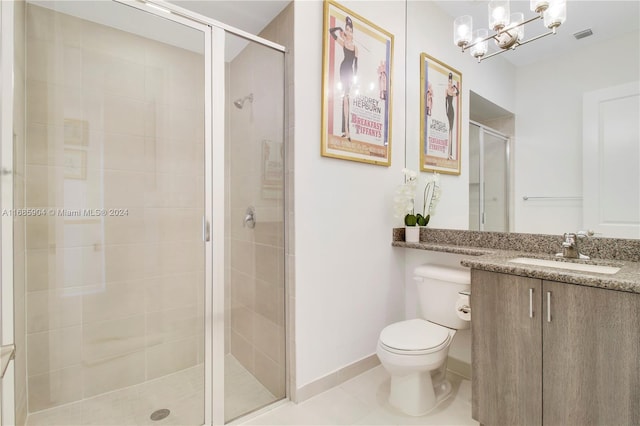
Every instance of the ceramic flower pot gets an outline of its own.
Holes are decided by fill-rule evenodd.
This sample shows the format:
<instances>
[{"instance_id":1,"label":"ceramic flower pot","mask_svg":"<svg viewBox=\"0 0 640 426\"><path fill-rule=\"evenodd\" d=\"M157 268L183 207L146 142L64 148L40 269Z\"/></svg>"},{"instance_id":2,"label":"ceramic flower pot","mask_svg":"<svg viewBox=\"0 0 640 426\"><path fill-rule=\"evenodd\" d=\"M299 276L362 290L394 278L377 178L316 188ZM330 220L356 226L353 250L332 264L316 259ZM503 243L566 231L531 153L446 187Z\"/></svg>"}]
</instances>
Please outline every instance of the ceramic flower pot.
<instances>
[{"instance_id":1,"label":"ceramic flower pot","mask_svg":"<svg viewBox=\"0 0 640 426\"><path fill-rule=\"evenodd\" d=\"M412 243L419 243L420 231L420 227L416 226L406 226L405 229L405 242Z\"/></svg>"}]
</instances>

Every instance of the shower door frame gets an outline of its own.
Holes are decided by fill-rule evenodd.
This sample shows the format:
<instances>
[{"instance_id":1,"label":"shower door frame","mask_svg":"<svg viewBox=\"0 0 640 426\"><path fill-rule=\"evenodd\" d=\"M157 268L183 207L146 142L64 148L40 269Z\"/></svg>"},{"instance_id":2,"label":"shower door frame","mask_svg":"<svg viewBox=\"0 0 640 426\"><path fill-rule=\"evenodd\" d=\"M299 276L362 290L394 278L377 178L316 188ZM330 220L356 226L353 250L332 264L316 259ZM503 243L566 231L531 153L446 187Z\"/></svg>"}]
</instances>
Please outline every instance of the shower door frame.
<instances>
[{"instance_id":1,"label":"shower door frame","mask_svg":"<svg viewBox=\"0 0 640 426\"><path fill-rule=\"evenodd\" d=\"M0 7L0 137L2 144L0 148L0 176L2 187L0 191L0 209L13 209L13 189L14 180L11 175L10 186L10 193L6 196L12 203L10 207L3 204L5 196L5 181L13 171L13 115L14 94L13 81L14 59L14 25L15 5L11 2L2 1ZM14 343L14 336L13 251L13 218L10 216L0 221L0 345L3 349L11 347ZM15 424L14 371L15 362L9 360L6 370L0 379L0 426L7 424ZM10 149L6 149L9 143Z\"/></svg>"},{"instance_id":2,"label":"shower door frame","mask_svg":"<svg viewBox=\"0 0 640 426\"><path fill-rule=\"evenodd\" d=\"M167 13L157 8L168 10L172 19L203 31L205 38L205 165L205 213L202 223L202 237L205 244L205 277L204 346L205 350L204 387L204 425L224 424L224 268L225 256L224 233L224 207L214 211L213 205L224 206L225 176L224 170L225 144L214 145L213 140L224 140L225 107L224 66L224 30L211 24L192 12L169 3L162 1L149 0L144 3L126 0L112 0L167 18ZM212 78L220 75L223 78Z\"/></svg>"},{"instance_id":3,"label":"shower door frame","mask_svg":"<svg viewBox=\"0 0 640 426\"><path fill-rule=\"evenodd\" d=\"M485 166L485 150L484 135L487 134L504 141L505 155L505 183L504 187L505 201L505 228L504 232L509 232L511 227L511 207L510 178L511 174L510 170L510 137L481 123L469 119L469 126L475 126L479 128L478 142L479 146L479 158L478 156L479 167L479 230L484 232L485 224Z\"/></svg>"},{"instance_id":4,"label":"shower door frame","mask_svg":"<svg viewBox=\"0 0 640 426\"><path fill-rule=\"evenodd\" d=\"M225 87L225 36L227 32L284 53L286 47L162 0L111 0L126 6L132 7L162 18L202 31L204 36L205 76L205 206L202 227L202 237L205 244L205 317L204 321L205 357L204 425L224 424L224 346L225 296L224 292L225 266L225 143L214 144L213 141L224 141L226 100ZM3 49L0 71L2 96L2 128L1 139L3 148L6 143L13 145L13 103L12 73L15 65L13 58L13 36L14 26L12 9L7 9L11 2L1 2L0 43L11 48ZM3 278L0 301L2 308L13 307L13 283ZM10 321L0 324L5 333L0 333L3 345L8 338L13 343L13 317ZM15 407L9 407L4 403L1 416L8 420L13 419ZM6 377L3 383L13 388L13 377ZM14 313L0 308L3 316ZM285 380L288 395L289 372ZM0 267L5 259L0 257ZM14 401L12 393L9 400Z\"/></svg>"},{"instance_id":5,"label":"shower door frame","mask_svg":"<svg viewBox=\"0 0 640 426\"><path fill-rule=\"evenodd\" d=\"M225 193L226 189L225 172L225 143L213 144L213 141L225 141L226 103L225 76L225 41L227 32L246 39L285 53L286 47L241 30L163 0L111 0L116 2L140 9L158 16L171 19L194 28L201 29L207 28L205 40L205 213L202 232L205 245L205 366L204 414L205 425L225 425L224 405L225 399L224 379L225 353L225 284ZM215 210L213 206L222 206ZM288 383L288 376L284 381Z\"/></svg>"}]
</instances>

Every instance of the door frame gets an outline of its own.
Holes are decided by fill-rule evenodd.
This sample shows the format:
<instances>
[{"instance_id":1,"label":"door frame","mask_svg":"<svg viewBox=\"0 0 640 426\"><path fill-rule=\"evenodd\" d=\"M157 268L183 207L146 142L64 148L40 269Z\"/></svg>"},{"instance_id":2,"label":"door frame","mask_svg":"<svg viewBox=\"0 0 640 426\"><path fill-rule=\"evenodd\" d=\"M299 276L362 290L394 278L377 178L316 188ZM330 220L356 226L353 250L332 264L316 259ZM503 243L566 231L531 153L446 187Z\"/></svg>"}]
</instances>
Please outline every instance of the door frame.
<instances>
[{"instance_id":1,"label":"door frame","mask_svg":"<svg viewBox=\"0 0 640 426\"><path fill-rule=\"evenodd\" d=\"M640 80L584 93L583 98L583 221L583 227L598 234L619 238L640 238L640 221L634 222L621 222L609 221L602 208L604 204L602 197L606 190L601 179L604 174L604 138L602 110L602 105L633 97L640 98ZM627 152L620 155L631 158Z\"/></svg>"},{"instance_id":2,"label":"door frame","mask_svg":"<svg viewBox=\"0 0 640 426\"><path fill-rule=\"evenodd\" d=\"M13 108L14 98L13 81L14 59L14 27L15 5L13 1L9 2L3 1L0 4L0 40L1 46L0 69L0 137L2 142L0 148L0 179L2 187L0 194L0 209L13 209L13 203ZM13 254L13 217L3 215L0 228L0 344L3 348L10 348L14 343L14 333ZM6 425L15 424L14 362L10 362L13 354L5 361L9 363L1 380L0 399L0 425Z\"/></svg>"}]
</instances>

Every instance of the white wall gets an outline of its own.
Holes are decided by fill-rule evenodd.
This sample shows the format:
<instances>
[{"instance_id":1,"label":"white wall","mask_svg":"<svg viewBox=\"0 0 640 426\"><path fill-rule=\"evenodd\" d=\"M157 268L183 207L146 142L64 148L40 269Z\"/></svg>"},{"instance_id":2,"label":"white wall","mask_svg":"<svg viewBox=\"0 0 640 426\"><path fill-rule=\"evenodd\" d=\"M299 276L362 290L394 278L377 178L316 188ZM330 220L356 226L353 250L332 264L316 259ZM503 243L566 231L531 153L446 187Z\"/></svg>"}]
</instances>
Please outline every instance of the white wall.
<instances>
[{"instance_id":1,"label":"white wall","mask_svg":"<svg viewBox=\"0 0 640 426\"><path fill-rule=\"evenodd\" d=\"M458 177L454 175L441 175L442 196L435 215L431 217L429 226L437 228L458 229L468 229L469 219L469 196L468 192L469 178L468 149L469 130L467 125L469 118L469 92L470 90L512 112L515 108L514 90L515 86L515 69L511 64L499 57L485 61L480 64L468 53L461 53L459 48L453 44L452 37L453 19L432 2L426 1L408 1L407 30L409 35L407 42L407 74L406 78L407 90L407 167L413 170L419 170L420 136L420 54L424 52L462 73L462 93L459 99L462 103L462 124L461 173Z\"/></svg>"},{"instance_id":2,"label":"white wall","mask_svg":"<svg viewBox=\"0 0 640 426\"><path fill-rule=\"evenodd\" d=\"M455 262L460 260L434 253L395 249L390 246L391 227L401 225L391 215L394 188L402 182L401 172L407 154L407 167L417 171L419 157L420 53L425 52L462 72L463 124L469 120L469 90L516 114L516 121L532 116L533 120L516 128L516 228L520 232L543 232L523 225L533 223L518 203L524 192L543 193L547 188L564 189L555 179L546 179L548 169L562 168L550 159L570 165L565 177L567 194L581 193L581 152L577 144L581 137L581 108L583 85L590 86L590 90L627 81L638 74L637 33L620 40L593 47L590 59L584 60L568 56L551 63L541 63L518 70L503 58L497 57L478 64L468 53L462 54L451 41L452 18L428 1L409 1L406 7L409 38L405 41L405 3L401 1L355 1L340 3L394 34L393 117L392 164L390 168L320 157L320 121L322 53L322 3L318 1L297 1L295 8L295 103L297 108L295 116L296 318L297 384L298 388L373 353L380 329L389 323L416 315L412 302L405 305L405 290L415 265L424 261ZM468 127L462 125L462 171L460 176L441 175L442 199L429 225L436 228L468 229ZM449 353L456 358L470 363L469 340L466 332L460 335ZM549 133L534 141L535 150L523 148L529 141L523 136L532 131L531 126L544 127ZM636 65L594 72L596 63L620 63L621 54ZM531 166L533 154L543 156L549 167L544 170ZM407 301L412 301L412 287L407 287ZM543 85L537 78L541 75L550 76ZM555 148L541 150L545 144ZM554 219L549 219L537 223L546 224Z\"/></svg>"},{"instance_id":3,"label":"white wall","mask_svg":"<svg viewBox=\"0 0 640 426\"><path fill-rule=\"evenodd\" d=\"M469 135L468 123L470 90L508 110L515 110L516 100L514 96L516 77L514 66L502 58L497 57L484 61L480 64L468 53L462 53L452 42L453 19L432 2L422 1L408 1L407 23L409 36L407 42L407 167L415 170L419 170L420 118L420 55L423 51L462 73L462 143L461 172L460 176L450 175L441 175L441 200L437 208L436 214L431 217L429 227L452 229L469 229L469 165L468 161ZM413 278L413 269L421 263L435 263L459 267L460 260L463 256L406 249L405 276L406 304L405 317L410 318L418 316L416 309L416 290ZM449 356L470 364L471 360L470 333L468 329L457 333L449 352Z\"/></svg>"},{"instance_id":4,"label":"white wall","mask_svg":"<svg viewBox=\"0 0 640 426\"><path fill-rule=\"evenodd\" d=\"M582 145L582 113L583 93L638 80L640 76L640 48L638 50L639 32L632 32L621 37L609 40L581 49L577 49L571 54L548 61L538 63L518 70L516 88L518 95L516 107L515 180L515 219L518 232L559 234L582 228L582 201L523 201L521 196L583 196Z\"/></svg>"},{"instance_id":5,"label":"white wall","mask_svg":"<svg viewBox=\"0 0 640 426\"><path fill-rule=\"evenodd\" d=\"M403 319L404 309L402 284L404 276L404 252L391 247L392 228L394 224L392 213L392 201L395 188L402 180L401 170L404 166L404 124L405 24L404 1L348 1L339 3L394 35L391 166L385 167L324 157L320 156L321 90L323 20L323 2L315 0L295 2L295 194L296 352L297 359L296 384L298 388L374 353L380 330L389 323Z\"/></svg>"},{"instance_id":6,"label":"white wall","mask_svg":"<svg viewBox=\"0 0 640 426\"><path fill-rule=\"evenodd\" d=\"M346 1L341 4L394 34L392 154L391 168L320 157L321 74L322 66L322 1L297 1L295 7L295 187L296 351L297 359L296 384L298 388L374 353L380 330L388 324L411 316L411 311L405 312L405 281L416 262L434 255L426 252L406 251L413 258L405 263L405 250L391 247L391 228L400 224L392 215L393 192L402 181L401 169L405 166L405 142L410 157L416 159L419 153L420 52L425 52L459 70L463 77L463 123L468 121L469 89L509 109L515 109L514 91L515 75L512 67L500 57L479 65L467 54L462 55L450 40L453 19L429 2L408 1L410 37L405 48L405 2L400 0L382 1ZM463 125L462 172L460 176L441 176L442 199L430 225L434 227L468 229L468 129ZM468 341L458 350L453 348L451 353L469 363ZM418 159L408 162L408 167L418 170ZM405 83L409 97L405 100ZM405 52L408 58L405 74Z\"/></svg>"}]
</instances>

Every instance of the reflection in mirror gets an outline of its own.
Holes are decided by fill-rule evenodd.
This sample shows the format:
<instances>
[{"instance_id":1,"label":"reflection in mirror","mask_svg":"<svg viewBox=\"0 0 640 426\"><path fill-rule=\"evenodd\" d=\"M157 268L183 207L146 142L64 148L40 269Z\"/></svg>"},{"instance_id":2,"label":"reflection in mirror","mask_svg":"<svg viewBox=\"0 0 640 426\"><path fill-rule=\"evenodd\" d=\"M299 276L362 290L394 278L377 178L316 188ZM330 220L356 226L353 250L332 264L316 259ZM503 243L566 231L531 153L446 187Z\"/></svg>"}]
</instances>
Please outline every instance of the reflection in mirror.
<instances>
[{"instance_id":1,"label":"reflection in mirror","mask_svg":"<svg viewBox=\"0 0 640 426\"><path fill-rule=\"evenodd\" d=\"M592 92L630 86L615 108L636 111L640 102L637 88L640 74L640 3L620 1L575 1L569 3L566 21L557 35L541 39L478 64L470 55L462 55L453 42L445 43L451 31L455 17L464 14L460 9L486 8L486 2L407 2L407 124L406 167L415 168L419 151L414 142L414 127L419 128L419 116L415 105L419 100L419 74L415 72L420 52L426 52L462 72L463 80L461 99L463 107L462 157L467 158L473 149L468 121L476 121L510 138L510 171L505 183L509 188L509 231L526 233L557 234L581 229L596 231L596 236L640 239L640 162L637 121L606 111L596 120L605 120L600 130L592 130L585 112L590 108L585 102ZM478 208L479 196L470 194L470 186L480 182L472 175L480 172L469 162L463 163L461 176L442 176L443 197L440 210L432 226L453 229L470 229L470 218ZM489 124L475 116L487 113L489 103L474 103L475 94L511 114L511 123ZM607 150L587 157L584 142L592 139L601 146L606 142ZM514 0L510 4L514 12L519 6L529 17L528 2ZM590 162L593 158L606 160L603 170L596 170ZM579 39L572 34L591 28L593 36ZM598 175L601 179L588 184L584 179ZM616 179L611 178L613 170L621 172ZM604 199L603 194L613 195Z\"/></svg>"},{"instance_id":2,"label":"reflection in mirror","mask_svg":"<svg viewBox=\"0 0 640 426\"><path fill-rule=\"evenodd\" d=\"M514 118L512 114L471 91L470 96L469 149L469 229L479 231L510 232L510 223L511 197L509 192L510 170L509 160L510 138L505 133L513 134ZM497 128L503 129L502 133Z\"/></svg>"}]
</instances>

